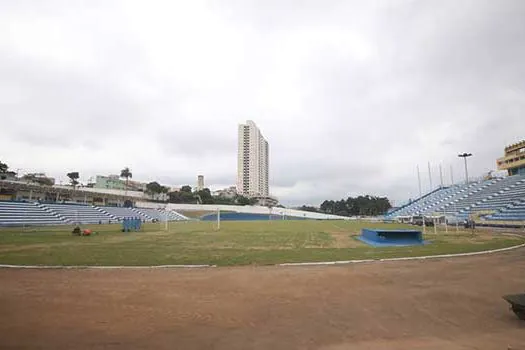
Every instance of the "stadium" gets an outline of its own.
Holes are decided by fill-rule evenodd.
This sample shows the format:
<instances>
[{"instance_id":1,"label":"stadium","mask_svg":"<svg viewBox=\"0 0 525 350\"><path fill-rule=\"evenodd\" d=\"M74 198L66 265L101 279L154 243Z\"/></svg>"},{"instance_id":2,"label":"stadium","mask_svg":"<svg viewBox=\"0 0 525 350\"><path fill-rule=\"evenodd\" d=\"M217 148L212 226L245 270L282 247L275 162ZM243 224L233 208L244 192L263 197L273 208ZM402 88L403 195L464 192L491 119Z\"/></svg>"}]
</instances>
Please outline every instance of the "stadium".
<instances>
[{"instance_id":1,"label":"stadium","mask_svg":"<svg viewBox=\"0 0 525 350\"><path fill-rule=\"evenodd\" d=\"M0 329L9 330L6 346L35 345L34 341L22 336L27 331L23 316L36 308L43 318L33 321L39 343L52 344L53 348L78 347L78 339L93 339L90 346L101 347L118 342L119 346L169 348L175 343L182 348L206 348L218 342L220 348L246 347L249 338L258 339L251 348L308 346L309 342L322 345L325 336L345 348L360 347L389 348L392 342L403 348L424 344L436 348L449 347L449 337L454 337L454 344L489 344L494 347L510 338L520 346L518 320L509 313L501 296L514 291L525 277L520 264L524 244L523 225L525 218L525 181L522 151L525 141L505 148L506 154L497 163L509 175L438 188L379 217L348 217L277 207L157 203L130 192L48 186L9 179L0 181L0 251L1 277L5 282L3 292L10 304ZM388 242L376 237L394 232L409 233L415 229L424 234L422 244ZM359 234L372 227L375 232L371 242ZM143 224L131 229L125 223L136 218ZM74 227L82 228L79 237L71 234ZM440 276L438 280L427 280L428 273ZM485 284L486 279L498 280L498 284ZM476 228L463 224L475 221ZM315 338L306 337L309 332L315 332Z\"/></svg>"},{"instance_id":2,"label":"stadium","mask_svg":"<svg viewBox=\"0 0 525 350\"><path fill-rule=\"evenodd\" d=\"M487 1L209 1L22 1L0 1L0 349L319 350L378 349L525 350L525 0Z\"/></svg>"}]
</instances>

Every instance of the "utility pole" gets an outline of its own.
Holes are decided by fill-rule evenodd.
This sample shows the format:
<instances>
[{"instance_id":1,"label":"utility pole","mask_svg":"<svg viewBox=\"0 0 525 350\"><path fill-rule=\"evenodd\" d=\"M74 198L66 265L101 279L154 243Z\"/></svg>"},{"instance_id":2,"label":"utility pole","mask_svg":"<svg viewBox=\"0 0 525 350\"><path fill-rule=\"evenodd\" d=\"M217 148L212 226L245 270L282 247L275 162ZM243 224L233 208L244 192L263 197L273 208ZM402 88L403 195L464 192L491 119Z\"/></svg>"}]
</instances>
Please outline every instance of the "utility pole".
<instances>
[{"instance_id":1,"label":"utility pole","mask_svg":"<svg viewBox=\"0 0 525 350\"><path fill-rule=\"evenodd\" d=\"M467 185L469 182L468 173L467 158L473 155L470 153L462 153L464 154L460 154L457 156L464 159L465 172L466 182Z\"/></svg>"},{"instance_id":2,"label":"utility pole","mask_svg":"<svg viewBox=\"0 0 525 350\"><path fill-rule=\"evenodd\" d=\"M455 201L454 202L454 210L456 214L455 216L456 226L456 233L460 232L459 231L459 224L457 214L457 205Z\"/></svg>"},{"instance_id":3,"label":"utility pole","mask_svg":"<svg viewBox=\"0 0 525 350\"><path fill-rule=\"evenodd\" d=\"M443 208L443 214L444 218L445 230L447 234L448 232L448 226L446 214L445 208Z\"/></svg>"},{"instance_id":4,"label":"utility pole","mask_svg":"<svg viewBox=\"0 0 525 350\"><path fill-rule=\"evenodd\" d=\"M443 187L444 186L443 179L442 164L439 165L440 179L441 187Z\"/></svg>"},{"instance_id":5,"label":"utility pole","mask_svg":"<svg viewBox=\"0 0 525 350\"><path fill-rule=\"evenodd\" d=\"M168 231L169 231L168 215L168 211L167 206L164 208L165 212L165 230Z\"/></svg>"},{"instance_id":6,"label":"utility pole","mask_svg":"<svg viewBox=\"0 0 525 350\"><path fill-rule=\"evenodd\" d=\"M422 196L422 194L421 179L420 174L419 165L417 165L417 172L418 180L419 194L420 199Z\"/></svg>"},{"instance_id":7,"label":"utility pole","mask_svg":"<svg viewBox=\"0 0 525 350\"><path fill-rule=\"evenodd\" d=\"M428 162L428 166L429 178L430 191L432 191L433 187L432 186L432 182L431 169L430 162Z\"/></svg>"}]
</instances>

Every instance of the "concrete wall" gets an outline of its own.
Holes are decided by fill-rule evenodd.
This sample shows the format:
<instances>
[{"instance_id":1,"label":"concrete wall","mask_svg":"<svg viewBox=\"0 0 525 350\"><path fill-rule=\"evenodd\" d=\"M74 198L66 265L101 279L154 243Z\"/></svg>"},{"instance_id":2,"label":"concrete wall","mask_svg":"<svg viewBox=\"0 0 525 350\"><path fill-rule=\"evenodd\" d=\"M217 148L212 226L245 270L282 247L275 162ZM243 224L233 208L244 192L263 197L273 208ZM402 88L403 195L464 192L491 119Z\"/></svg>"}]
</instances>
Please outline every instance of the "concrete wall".
<instances>
[{"instance_id":1,"label":"concrete wall","mask_svg":"<svg viewBox=\"0 0 525 350\"><path fill-rule=\"evenodd\" d=\"M79 187L78 190L79 190L96 194L110 194L115 195L126 196L138 199L150 198L150 196L142 192L138 191L134 191L128 190L129 191L114 189L91 188L87 187ZM55 185L54 187L56 188L71 189L71 187L67 186Z\"/></svg>"},{"instance_id":2,"label":"concrete wall","mask_svg":"<svg viewBox=\"0 0 525 350\"><path fill-rule=\"evenodd\" d=\"M145 202L137 202L136 207L153 208L163 208L167 207L167 209L176 211L185 210L214 211L218 209L225 211L234 211L244 213L269 214L269 208L260 206L243 206L221 205L190 204L164 204ZM272 208L272 215L279 215L294 216L313 219L349 220L350 218L341 216L317 213L303 211L285 208Z\"/></svg>"}]
</instances>

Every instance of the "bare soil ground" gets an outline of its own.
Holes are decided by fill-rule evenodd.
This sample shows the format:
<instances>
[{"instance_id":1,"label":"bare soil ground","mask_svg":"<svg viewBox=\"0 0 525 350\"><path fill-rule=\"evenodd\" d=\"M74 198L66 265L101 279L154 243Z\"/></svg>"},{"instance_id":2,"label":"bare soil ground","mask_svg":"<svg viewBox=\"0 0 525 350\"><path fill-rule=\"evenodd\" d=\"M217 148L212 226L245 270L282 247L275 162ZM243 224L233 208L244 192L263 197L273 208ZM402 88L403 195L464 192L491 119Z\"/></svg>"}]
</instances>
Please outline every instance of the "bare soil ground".
<instances>
[{"instance_id":1,"label":"bare soil ground","mask_svg":"<svg viewBox=\"0 0 525 350\"><path fill-rule=\"evenodd\" d=\"M525 291L525 249L483 256L426 261L398 262L316 267L248 267L201 269L46 270L0 269L0 349L167 349L331 349L525 349L525 323L513 316L501 295Z\"/></svg>"}]
</instances>

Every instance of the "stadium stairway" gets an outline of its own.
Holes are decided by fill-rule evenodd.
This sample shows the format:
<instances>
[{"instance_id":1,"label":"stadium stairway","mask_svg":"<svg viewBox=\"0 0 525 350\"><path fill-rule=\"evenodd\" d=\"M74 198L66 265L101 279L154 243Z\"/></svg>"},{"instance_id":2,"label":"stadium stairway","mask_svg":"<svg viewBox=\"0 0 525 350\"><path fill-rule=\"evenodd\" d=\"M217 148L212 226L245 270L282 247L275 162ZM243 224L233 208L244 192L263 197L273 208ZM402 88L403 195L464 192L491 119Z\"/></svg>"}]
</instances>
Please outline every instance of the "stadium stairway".
<instances>
[{"instance_id":1,"label":"stadium stairway","mask_svg":"<svg viewBox=\"0 0 525 350\"><path fill-rule=\"evenodd\" d=\"M139 218L144 221L152 221L151 218L137 211L133 208L121 207L97 207L97 209L114 217L116 221L120 221L126 218Z\"/></svg>"},{"instance_id":2,"label":"stadium stairway","mask_svg":"<svg viewBox=\"0 0 525 350\"><path fill-rule=\"evenodd\" d=\"M174 221L189 220L188 218L176 212L169 210L160 209L144 208L135 208L133 209L140 213L158 221L165 221L166 219L166 214L168 217L168 221Z\"/></svg>"}]
</instances>

